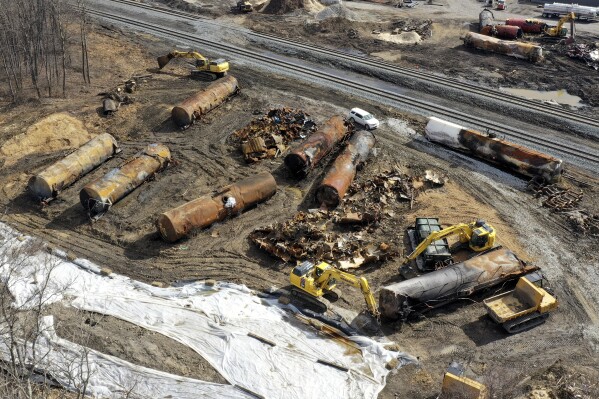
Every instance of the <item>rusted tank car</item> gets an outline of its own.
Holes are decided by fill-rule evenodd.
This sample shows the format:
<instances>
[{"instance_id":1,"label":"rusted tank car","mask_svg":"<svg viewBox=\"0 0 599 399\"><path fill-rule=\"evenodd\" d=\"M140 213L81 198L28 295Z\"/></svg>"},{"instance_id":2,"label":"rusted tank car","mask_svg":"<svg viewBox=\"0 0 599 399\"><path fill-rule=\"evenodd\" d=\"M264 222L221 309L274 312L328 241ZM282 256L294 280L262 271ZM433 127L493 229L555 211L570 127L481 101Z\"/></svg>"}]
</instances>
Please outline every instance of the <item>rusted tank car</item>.
<instances>
[{"instance_id":1,"label":"rusted tank car","mask_svg":"<svg viewBox=\"0 0 599 399\"><path fill-rule=\"evenodd\" d=\"M160 215L155 223L159 233L165 241L174 242L187 235L194 229L204 228L216 222L237 214L250 207L269 198L275 194L277 187L274 177L269 172L264 172L223 188L211 197L202 197L170 210Z\"/></svg>"},{"instance_id":2,"label":"rusted tank car","mask_svg":"<svg viewBox=\"0 0 599 399\"><path fill-rule=\"evenodd\" d=\"M465 45L476 48L477 49L484 50L528 60L532 62L538 62L543 60L543 54L542 47L529 43L506 41L476 33L468 32L463 39Z\"/></svg>"},{"instance_id":3,"label":"rusted tank car","mask_svg":"<svg viewBox=\"0 0 599 399\"><path fill-rule=\"evenodd\" d=\"M541 178L547 182L555 182L559 181L563 172L562 160L554 157L513 143L486 135L477 131L468 129L456 124L433 117L431 117L425 129L425 136L430 140L473 155L489 162L499 165L524 176Z\"/></svg>"},{"instance_id":4,"label":"rusted tank car","mask_svg":"<svg viewBox=\"0 0 599 399\"><path fill-rule=\"evenodd\" d=\"M113 169L101 178L85 186L80 193L80 201L83 207L87 210L90 217L96 217L106 212L113 205L147 180L152 177L156 173L166 167L171 158L169 149L165 146L161 144L151 144L128 160L120 167Z\"/></svg>"},{"instance_id":5,"label":"rusted tank car","mask_svg":"<svg viewBox=\"0 0 599 399\"><path fill-rule=\"evenodd\" d=\"M86 174L110 158L115 154L120 151L116 140L110 134L106 133L98 136L89 141L78 149L61 160L55 163L30 179L27 187L36 199L46 202L55 198L63 190L75 182L82 176Z\"/></svg>"},{"instance_id":6,"label":"rusted tank car","mask_svg":"<svg viewBox=\"0 0 599 399\"><path fill-rule=\"evenodd\" d=\"M184 100L181 104L173 108L171 114L173 122L180 128L188 128L194 121L218 106L224 102L228 97L238 92L239 88L237 79L230 75L225 77L220 79L216 82L211 84L205 89Z\"/></svg>"},{"instance_id":7,"label":"rusted tank car","mask_svg":"<svg viewBox=\"0 0 599 399\"><path fill-rule=\"evenodd\" d=\"M479 30L482 34L482 29L488 26L492 26L495 25L494 19L494 15L491 10L490 10L486 8L479 13Z\"/></svg>"},{"instance_id":8,"label":"rusted tank car","mask_svg":"<svg viewBox=\"0 0 599 399\"><path fill-rule=\"evenodd\" d=\"M374 135L368 131L358 131L352 136L343 152L338 156L334 163L325 176L322 182L316 192L316 200L318 204L323 204L329 207L335 207L340 203L352 182L357 172L357 168L367 160L376 142Z\"/></svg>"},{"instance_id":9,"label":"rusted tank car","mask_svg":"<svg viewBox=\"0 0 599 399\"><path fill-rule=\"evenodd\" d=\"M514 40L518 38L522 37L523 33L521 29L517 26L497 25L486 26L480 30L480 33L484 35L493 36L503 39Z\"/></svg>"},{"instance_id":10,"label":"rusted tank car","mask_svg":"<svg viewBox=\"0 0 599 399\"><path fill-rule=\"evenodd\" d=\"M334 116L325 122L324 126L306 140L291 150L291 152L286 156L284 161L287 168L294 174L298 176L306 175L312 169L316 166L318 162L332 150L338 142L342 140L348 132L348 127L342 117L338 116Z\"/></svg>"},{"instance_id":11,"label":"rusted tank car","mask_svg":"<svg viewBox=\"0 0 599 399\"><path fill-rule=\"evenodd\" d=\"M468 296L476 292L502 283L538 269L537 267L526 264L512 252L503 248L498 248L463 262L449 266L424 275L380 288L379 307L382 315L389 319L407 319L413 311L422 311L438 307L458 298Z\"/></svg>"},{"instance_id":12,"label":"rusted tank car","mask_svg":"<svg viewBox=\"0 0 599 399\"><path fill-rule=\"evenodd\" d=\"M532 19L510 18L505 21L505 25L516 26L520 28L524 33L537 34L543 33L547 27L547 24L541 20Z\"/></svg>"}]
</instances>

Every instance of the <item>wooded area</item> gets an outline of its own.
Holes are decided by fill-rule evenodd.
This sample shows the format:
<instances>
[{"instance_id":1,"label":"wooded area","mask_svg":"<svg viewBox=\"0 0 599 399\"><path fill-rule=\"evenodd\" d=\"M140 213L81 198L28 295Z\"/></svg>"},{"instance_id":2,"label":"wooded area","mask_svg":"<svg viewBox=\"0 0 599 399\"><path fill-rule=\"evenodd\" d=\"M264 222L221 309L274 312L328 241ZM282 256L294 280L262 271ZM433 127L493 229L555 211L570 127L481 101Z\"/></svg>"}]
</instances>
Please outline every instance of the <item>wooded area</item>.
<instances>
[{"instance_id":1,"label":"wooded area","mask_svg":"<svg viewBox=\"0 0 599 399\"><path fill-rule=\"evenodd\" d=\"M29 97L31 89L39 99L44 96L64 96L66 92L68 69L73 64L69 50L69 44L76 39L68 37L67 22L79 25L79 37L81 52L81 67L84 83L90 83L86 40L87 22L83 0L77 0L77 8L62 0L3 0L0 9L0 43L1 49L0 84L10 95L13 102L25 97Z\"/></svg>"}]
</instances>

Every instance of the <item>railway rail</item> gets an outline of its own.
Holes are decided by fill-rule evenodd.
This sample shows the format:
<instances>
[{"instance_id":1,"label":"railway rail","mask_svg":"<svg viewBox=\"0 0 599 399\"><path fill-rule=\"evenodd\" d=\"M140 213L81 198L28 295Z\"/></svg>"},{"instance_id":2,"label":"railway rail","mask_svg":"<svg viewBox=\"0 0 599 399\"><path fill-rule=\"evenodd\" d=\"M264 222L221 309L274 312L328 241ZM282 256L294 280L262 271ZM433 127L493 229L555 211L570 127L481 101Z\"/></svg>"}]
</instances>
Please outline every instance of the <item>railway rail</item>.
<instances>
[{"instance_id":1,"label":"railway rail","mask_svg":"<svg viewBox=\"0 0 599 399\"><path fill-rule=\"evenodd\" d=\"M516 96L500 91L479 86L440 75L400 66L371 57L352 54L342 51L295 40L287 39L276 35L240 29L227 25L227 29L242 31L251 36L265 39L274 42L288 45L299 49L331 55L347 61L359 61L364 65L379 68L385 71L399 74L409 77L438 84L468 93L479 95L514 105L525 106L529 109L578 123L599 128L599 119L566 110L562 106L545 103ZM109 0L118 3L138 7L192 20L200 20L204 23L222 25L208 18L182 11L160 7L156 7L128 0Z\"/></svg>"},{"instance_id":2,"label":"railway rail","mask_svg":"<svg viewBox=\"0 0 599 399\"><path fill-rule=\"evenodd\" d=\"M582 147L564 143L557 143L553 140L540 137L493 121L478 117L474 117L466 113L390 91L368 86L363 83L358 84L351 80L329 74L321 70L295 65L294 63L246 49L208 40L175 30L98 10L88 9L87 11L92 15L128 25L169 38L189 42L213 49L220 52L226 52L257 61L265 65L282 67L286 70L302 75L351 88L363 94L373 95L373 97L411 106L430 113L430 114L456 120L468 124L483 126L509 138L516 138L522 141L541 146L556 155L564 154L592 163L599 164L599 155L589 151Z\"/></svg>"}]
</instances>

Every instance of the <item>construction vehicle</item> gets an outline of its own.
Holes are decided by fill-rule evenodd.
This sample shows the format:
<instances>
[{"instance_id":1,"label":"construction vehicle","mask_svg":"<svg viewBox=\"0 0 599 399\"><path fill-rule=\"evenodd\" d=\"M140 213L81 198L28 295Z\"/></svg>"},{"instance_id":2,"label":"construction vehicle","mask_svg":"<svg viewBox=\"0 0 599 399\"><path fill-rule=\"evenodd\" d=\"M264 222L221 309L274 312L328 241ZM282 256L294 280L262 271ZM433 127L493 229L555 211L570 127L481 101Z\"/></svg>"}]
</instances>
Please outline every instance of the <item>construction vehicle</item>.
<instances>
[{"instance_id":1,"label":"construction vehicle","mask_svg":"<svg viewBox=\"0 0 599 399\"><path fill-rule=\"evenodd\" d=\"M524 331L539 325L545 322L551 312L557 308L558 302L556 298L547 291L549 290L543 287L543 277L541 273L535 272L520 278L514 290L486 299L483 303L490 317L504 328L509 333L516 333Z\"/></svg>"},{"instance_id":2,"label":"construction vehicle","mask_svg":"<svg viewBox=\"0 0 599 399\"><path fill-rule=\"evenodd\" d=\"M451 250L446 237L454 235L458 235L459 243L459 247L466 245L473 251L480 252L493 248L495 244L496 232L494 228L483 220L478 220L471 223L461 223L442 229L437 218L416 218L414 229L408 229L408 234L413 250L405 259L404 264L407 264L414 260L419 270L424 271L436 270L441 265L446 265L451 261L452 255L458 248Z\"/></svg>"},{"instance_id":3,"label":"construction vehicle","mask_svg":"<svg viewBox=\"0 0 599 399\"><path fill-rule=\"evenodd\" d=\"M497 3L496 10L505 10L507 9L507 5L505 1L506 0L497 0Z\"/></svg>"},{"instance_id":4,"label":"construction vehicle","mask_svg":"<svg viewBox=\"0 0 599 399\"><path fill-rule=\"evenodd\" d=\"M241 0L237 2L236 9L234 9L238 12L243 13L253 12L253 7L249 0Z\"/></svg>"},{"instance_id":5,"label":"construction vehicle","mask_svg":"<svg viewBox=\"0 0 599 399\"><path fill-rule=\"evenodd\" d=\"M305 261L293 269L290 274L290 282L292 286L291 295L301 300L305 300L318 307L322 314L327 311L326 303L321 298L329 299L333 301L339 298L340 293L336 288L338 282L342 281L360 289L365 299L368 310L373 317L378 318L380 314L374 297L367 281L364 277L359 277L339 270L323 261L315 266L313 262Z\"/></svg>"},{"instance_id":6,"label":"construction vehicle","mask_svg":"<svg viewBox=\"0 0 599 399\"><path fill-rule=\"evenodd\" d=\"M599 8L597 7L584 6L576 4L562 3L555 3L551 4L545 3L543 9L542 16L546 18L559 18L563 16L571 13L575 14L577 19L583 19L588 21L597 19L599 15Z\"/></svg>"},{"instance_id":7,"label":"construction vehicle","mask_svg":"<svg viewBox=\"0 0 599 399\"><path fill-rule=\"evenodd\" d=\"M194 51L186 51L188 52L174 50L167 55L158 57L157 61L160 69L164 68L173 58L178 58L191 59L196 60L194 64L195 68L192 72L192 75L200 75L213 80L224 77L229 69L229 63L223 59L209 60L198 52Z\"/></svg>"},{"instance_id":8,"label":"construction vehicle","mask_svg":"<svg viewBox=\"0 0 599 399\"><path fill-rule=\"evenodd\" d=\"M546 27L544 31L545 34L551 37L565 37L568 31L567 28L563 27L564 23L569 22L571 23L570 32L571 30L571 38L573 38L574 32L574 21L576 17L574 13L571 12L560 19L556 26Z\"/></svg>"},{"instance_id":9,"label":"construction vehicle","mask_svg":"<svg viewBox=\"0 0 599 399\"><path fill-rule=\"evenodd\" d=\"M488 399L488 392L486 386L474 380L463 376L465 371L464 367L456 362L452 362L444 375L441 394L438 399Z\"/></svg>"}]
</instances>

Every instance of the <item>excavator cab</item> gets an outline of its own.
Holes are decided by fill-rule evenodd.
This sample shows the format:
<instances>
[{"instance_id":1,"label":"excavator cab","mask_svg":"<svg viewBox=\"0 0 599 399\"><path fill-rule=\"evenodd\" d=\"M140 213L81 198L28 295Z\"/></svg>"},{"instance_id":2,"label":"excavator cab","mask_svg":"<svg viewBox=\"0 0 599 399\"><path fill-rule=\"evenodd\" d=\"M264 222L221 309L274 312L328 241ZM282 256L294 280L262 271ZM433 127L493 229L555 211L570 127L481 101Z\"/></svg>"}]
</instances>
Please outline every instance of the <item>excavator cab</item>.
<instances>
[{"instance_id":1,"label":"excavator cab","mask_svg":"<svg viewBox=\"0 0 599 399\"><path fill-rule=\"evenodd\" d=\"M470 248L476 251L483 251L492 248L494 244L495 240L495 231L493 227L488 224L483 220L477 220L474 225L475 228L472 231L472 235L470 239L469 244Z\"/></svg>"}]
</instances>

